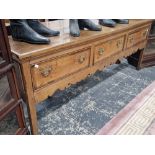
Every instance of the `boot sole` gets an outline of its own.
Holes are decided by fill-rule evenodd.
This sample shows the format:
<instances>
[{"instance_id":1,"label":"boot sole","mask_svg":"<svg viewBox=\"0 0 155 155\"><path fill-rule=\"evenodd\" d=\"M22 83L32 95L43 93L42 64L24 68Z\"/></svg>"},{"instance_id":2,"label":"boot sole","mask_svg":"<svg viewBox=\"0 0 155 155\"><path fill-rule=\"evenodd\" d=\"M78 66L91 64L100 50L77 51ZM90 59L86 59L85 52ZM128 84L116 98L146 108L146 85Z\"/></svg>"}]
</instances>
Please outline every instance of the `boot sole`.
<instances>
[{"instance_id":1,"label":"boot sole","mask_svg":"<svg viewBox=\"0 0 155 155\"><path fill-rule=\"evenodd\" d=\"M39 42L30 42L26 40L13 38L14 41L27 42L25 43L36 44L49 44L50 42L45 43Z\"/></svg>"},{"instance_id":2,"label":"boot sole","mask_svg":"<svg viewBox=\"0 0 155 155\"><path fill-rule=\"evenodd\" d=\"M79 37L80 35L81 34L77 35L69 34L73 37Z\"/></svg>"},{"instance_id":3,"label":"boot sole","mask_svg":"<svg viewBox=\"0 0 155 155\"><path fill-rule=\"evenodd\" d=\"M60 34L60 33L53 35L49 35L38 33L41 35L47 37L53 37L61 35Z\"/></svg>"},{"instance_id":4,"label":"boot sole","mask_svg":"<svg viewBox=\"0 0 155 155\"><path fill-rule=\"evenodd\" d=\"M117 24L113 25L109 24L99 23L100 25L108 27L115 27L116 25Z\"/></svg>"}]
</instances>

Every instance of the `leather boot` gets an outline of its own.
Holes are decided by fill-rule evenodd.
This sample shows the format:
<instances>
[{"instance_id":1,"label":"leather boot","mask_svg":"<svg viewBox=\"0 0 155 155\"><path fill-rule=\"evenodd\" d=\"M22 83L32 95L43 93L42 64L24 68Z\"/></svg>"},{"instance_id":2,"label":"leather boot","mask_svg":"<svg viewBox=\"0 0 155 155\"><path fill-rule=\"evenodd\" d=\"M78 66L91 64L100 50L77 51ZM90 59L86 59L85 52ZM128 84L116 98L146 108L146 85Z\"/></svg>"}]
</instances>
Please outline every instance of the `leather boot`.
<instances>
[{"instance_id":1,"label":"leather boot","mask_svg":"<svg viewBox=\"0 0 155 155\"><path fill-rule=\"evenodd\" d=\"M103 26L111 27L115 27L116 26L116 22L111 19L99 19L99 24Z\"/></svg>"},{"instance_id":2,"label":"leather boot","mask_svg":"<svg viewBox=\"0 0 155 155\"><path fill-rule=\"evenodd\" d=\"M86 28L89 30L94 31L101 31L102 29L102 27L98 26L100 25L97 25L90 20L88 19L78 19L79 27L81 30L85 30L83 29Z\"/></svg>"},{"instance_id":3,"label":"leather boot","mask_svg":"<svg viewBox=\"0 0 155 155\"><path fill-rule=\"evenodd\" d=\"M30 27L29 26L27 23L28 22L24 19L11 19L10 22L10 28L12 36L13 39L16 40L25 42L35 44L46 44L50 43L50 40L49 39L44 37L40 35L36 32Z\"/></svg>"},{"instance_id":4,"label":"leather boot","mask_svg":"<svg viewBox=\"0 0 155 155\"><path fill-rule=\"evenodd\" d=\"M129 22L129 20L127 19L114 19L112 20L119 24L128 24Z\"/></svg>"},{"instance_id":5,"label":"leather boot","mask_svg":"<svg viewBox=\"0 0 155 155\"><path fill-rule=\"evenodd\" d=\"M48 28L44 25L37 19L28 19L27 21L30 27L35 31L40 34L44 36L51 37L53 36L57 36L61 33L59 31L55 31Z\"/></svg>"},{"instance_id":6,"label":"leather boot","mask_svg":"<svg viewBox=\"0 0 155 155\"><path fill-rule=\"evenodd\" d=\"M74 37L79 37L80 35L80 31L78 23L78 20L76 19L70 19L69 22L70 35Z\"/></svg>"}]
</instances>

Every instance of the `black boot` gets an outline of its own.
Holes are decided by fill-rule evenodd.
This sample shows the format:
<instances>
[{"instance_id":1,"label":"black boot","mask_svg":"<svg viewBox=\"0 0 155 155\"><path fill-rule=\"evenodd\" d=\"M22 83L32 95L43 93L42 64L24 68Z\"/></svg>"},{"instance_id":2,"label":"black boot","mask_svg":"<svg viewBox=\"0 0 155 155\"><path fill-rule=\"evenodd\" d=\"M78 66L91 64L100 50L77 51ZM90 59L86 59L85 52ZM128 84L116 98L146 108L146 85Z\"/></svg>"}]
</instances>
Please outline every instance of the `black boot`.
<instances>
[{"instance_id":1,"label":"black boot","mask_svg":"<svg viewBox=\"0 0 155 155\"><path fill-rule=\"evenodd\" d=\"M48 28L39 21L36 19L28 19L27 21L30 27L35 31L40 34L44 36L50 37L55 36L57 36L61 33L59 31L55 31Z\"/></svg>"},{"instance_id":2,"label":"black boot","mask_svg":"<svg viewBox=\"0 0 155 155\"><path fill-rule=\"evenodd\" d=\"M27 23L27 21L23 19L11 19L10 22L10 28L12 36L13 39L16 40L30 43L35 44L46 44L50 43L50 40L49 39L44 37L40 35L36 32L30 27L29 26Z\"/></svg>"},{"instance_id":3,"label":"black boot","mask_svg":"<svg viewBox=\"0 0 155 155\"><path fill-rule=\"evenodd\" d=\"M78 23L78 20L76 19L70 19L69 22L70 35L74 37L79 37L80 35L80 31Z\"/></svg>"},{"instance_id":4,"label":"black boot","mask_svg":"<svg viewBox=\"0 0 155 155\"><path fill-rule=\"evenodd\" d=\"M78 19L79 27L81 30L85 30L83 29L86 28L89 30L94 31L101 31L102 29L102 27L98 26L100 25L97 25L90 20L88 19Z\"/></svg>"},{"instance_id":5,"label":"black boot","mask_svg":"<svg viewBox=\"0 0 155 155\"><path fill-rule=\"evenodd\" d=\"M99 24L103 26L111 27L115 27L116 26L116 22L111 19L99 19Z\"/></svg>"},{"instance_id":6,"label":"black boot","mask_svg":"<svg viewBox=\"0 0 155 155\"><path fill-rule=\"evenodd\" d=\"M129 22L129 20L127 19L114 19L112 20L119 24L128 24Z\"/></svg>"}]
</instances>

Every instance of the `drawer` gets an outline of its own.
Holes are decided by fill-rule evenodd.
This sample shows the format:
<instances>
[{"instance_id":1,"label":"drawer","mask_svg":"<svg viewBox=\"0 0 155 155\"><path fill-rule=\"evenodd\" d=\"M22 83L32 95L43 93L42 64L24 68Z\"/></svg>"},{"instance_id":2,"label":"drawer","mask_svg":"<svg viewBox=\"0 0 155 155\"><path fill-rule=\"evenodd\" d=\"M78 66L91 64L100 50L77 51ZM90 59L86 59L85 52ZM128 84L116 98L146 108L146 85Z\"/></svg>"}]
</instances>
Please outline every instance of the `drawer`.
<instances>
[{"instance_id":1,"label":"drawer","mask_svg":"<svg viewBox=\"0 0 155 155\"><path fill-rule=\"evenodd\" d=\"M52 59L47 60L49 61L41 62L32 66L31 71L33 83L34 88L36 89L44 85L54 81L57 80L84 68L88 67L90 62L90 53L91 49L90 48L86 49L83 49L79 51L75 52L71 54L66 55Z\"/></svg>"},{"instance_id":2,"label":"drawer","mask_svg":"<svg viewBox=\"0 0 155 155\"><path fill-rule=\"evenodd\" d=\"M119 37L105 42L95 46L94 62L95 63L102 60L103 59L109 57L118 52L122 50L123 50L124 44L125 36L121 36L123 37Z\"/></svg>"},{"instance_id":3,"label":"drawer","mask_svg":"<svg viewBox=\"0 0 155 155\"><path fill-rule=\"evenodd\" d=\"M129 34L127 42L127 46L125 47L129 48L133 46L142 41L146 40L149 32L149 28L147 27L142 29L135 31L137 32L131 32L133 33Z\"/></svg>"}]
</instances>

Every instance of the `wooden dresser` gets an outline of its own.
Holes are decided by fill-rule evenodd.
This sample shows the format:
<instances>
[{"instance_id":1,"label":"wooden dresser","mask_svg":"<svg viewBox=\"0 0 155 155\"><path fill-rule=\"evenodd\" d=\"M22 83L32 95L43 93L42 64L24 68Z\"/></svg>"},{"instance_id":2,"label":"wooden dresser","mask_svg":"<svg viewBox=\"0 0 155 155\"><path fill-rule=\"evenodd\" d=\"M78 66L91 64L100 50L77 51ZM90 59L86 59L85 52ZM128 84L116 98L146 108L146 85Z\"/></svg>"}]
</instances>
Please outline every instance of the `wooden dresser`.
<instances>
[{"instance_id":1,"label":"wooden dresser","mask_svg":"<svg viewBox=\"0 0 155 155\"><path fill-rule=\"evenodd\" d=\"M16 68L18 71L20 85L24 87L24 91L21 87L21 92L23 96L26 100L28 104L30 116L32 133L37 135L37 125L36 104L46 99L47 97L52 95L58 89L62 90L94 73L98 70L102 70L103 68L112 64L116 63L116 61L124 57L127 57L138 51L139 56L145 48L152 20L130 20L129 24L125 25L118 25L114 28L103 27L103 31L99 32L85 31L81 31L81 36L77 38L74 38L69 35L68 24L68 19L63 21L57 21L45 23L49 27L57 29L61 31L61 35L56 37L51 37L51 45L34 45L21 42L13 41L10 36L10 43L12 52L14 59L18 65ZM23 81L22 83L20 79L20 74Z\"/></svg>"}]
</instances>

